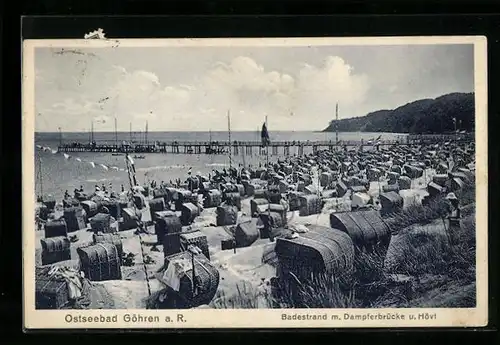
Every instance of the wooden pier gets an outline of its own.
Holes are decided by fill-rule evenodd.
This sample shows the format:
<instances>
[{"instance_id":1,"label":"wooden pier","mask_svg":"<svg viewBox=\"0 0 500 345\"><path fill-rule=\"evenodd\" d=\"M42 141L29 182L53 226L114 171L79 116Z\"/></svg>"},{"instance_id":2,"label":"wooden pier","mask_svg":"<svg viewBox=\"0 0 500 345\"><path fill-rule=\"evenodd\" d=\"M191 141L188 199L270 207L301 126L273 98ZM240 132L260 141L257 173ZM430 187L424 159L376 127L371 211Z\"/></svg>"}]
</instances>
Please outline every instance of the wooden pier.
<instances>
[{"instance_id":1,"label":"wooden pier","mask_svg":"<svg viewBox=\"0 0 500 345\"><path fill-rule=\"evenodd\" d=\"M303 154L305 148L312 148L313 152L326 149L331 150L336 150L359 146L364 147L384 147L396 145L412 145L441 143L446 140L465 141L469 142L474 140L474 135L460 136L444 136L408 136L404 139L394 140L382 140L375 143L361 140L341 141L337 143L333 141L274 141L266 148L262 146L260 141L215 141L209 142L199 141L183 141L157 142L153 144L116 145L105 143L74 143L60 144L58 148L58 152L86 152L109 153L154 153L187 154L228 154L230 149L234 155L265 155L268 149L272 155L284 154L283 155Z\"/></svg>"}]
</instances>

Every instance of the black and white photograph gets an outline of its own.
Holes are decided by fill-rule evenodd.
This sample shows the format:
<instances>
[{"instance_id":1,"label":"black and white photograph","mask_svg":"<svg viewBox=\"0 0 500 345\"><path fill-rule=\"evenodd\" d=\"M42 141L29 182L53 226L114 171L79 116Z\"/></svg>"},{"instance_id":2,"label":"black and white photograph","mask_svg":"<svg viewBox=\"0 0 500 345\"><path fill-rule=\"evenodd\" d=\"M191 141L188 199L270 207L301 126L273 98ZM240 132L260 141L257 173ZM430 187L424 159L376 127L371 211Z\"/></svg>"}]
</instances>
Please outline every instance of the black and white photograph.
<instances>
[{"instance_id":1,"label":"black and white photograph","mask_svg":"<svg viewBox=\"0 0 500 345\"><path fill-rule=\"evenodd\" d=\"M190 324L231 327L262 326L266 319L276 328L302 324L311 327L342 327L366 320L379 327L393 321L409 326L435 322L440 326L458 321L447 320L462 310L461 323L486 323L487 247L487 162L485 41L477 37L424 38L292 39L107 40L101 30L80 40L25 41L23 95L24 131L23 144L24 236L25 302L37 325L60 323L62 327L96 327L103 324L147 323L156 327L186 327ZM208 314L225 309L230 314ZM169 317L160 312L176 311Z\"/></svg>"}]
</instances>

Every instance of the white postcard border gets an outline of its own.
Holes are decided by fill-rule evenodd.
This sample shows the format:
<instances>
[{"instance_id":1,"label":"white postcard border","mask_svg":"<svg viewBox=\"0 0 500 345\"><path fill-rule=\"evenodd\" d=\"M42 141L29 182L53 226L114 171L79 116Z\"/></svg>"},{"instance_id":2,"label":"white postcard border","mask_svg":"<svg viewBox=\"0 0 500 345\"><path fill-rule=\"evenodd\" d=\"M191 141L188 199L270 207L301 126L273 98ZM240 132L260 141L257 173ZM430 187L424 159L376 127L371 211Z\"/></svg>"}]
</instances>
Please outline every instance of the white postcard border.
<instances>
[{"instance_id":1,"label":"white postcard border","mask_svg":"<svg viewBox=\"0 0 500 345\"><path fill-rule=\"evenodd\" d=\"M268 38L176 39L32 40L23 41L22 105L23 203L23 255L24 325L26 329L115 328L286 328L415 327L477 327L486 326L488 322L488 162L487 113L487 42L484 36L414 36L406 37L313 38ZM477 307L471 308L353 309L239 309L142 310L60 310L48 311L35 309L35 248L34 223L35 196L34 191L34 145L35 115L34 88L35 82L34 53L36 47L74 48L189 46L198 47L221 46L296 46L341 45L403 45L454 44L474 44L475 83L476 183L476 295ZM327 319L282 321L284 315L321 315ZM74 322L80 317L98 318L91 322ZM345 319L346 315L355 316L353 320Z\"/></svg>"}]
</instances>

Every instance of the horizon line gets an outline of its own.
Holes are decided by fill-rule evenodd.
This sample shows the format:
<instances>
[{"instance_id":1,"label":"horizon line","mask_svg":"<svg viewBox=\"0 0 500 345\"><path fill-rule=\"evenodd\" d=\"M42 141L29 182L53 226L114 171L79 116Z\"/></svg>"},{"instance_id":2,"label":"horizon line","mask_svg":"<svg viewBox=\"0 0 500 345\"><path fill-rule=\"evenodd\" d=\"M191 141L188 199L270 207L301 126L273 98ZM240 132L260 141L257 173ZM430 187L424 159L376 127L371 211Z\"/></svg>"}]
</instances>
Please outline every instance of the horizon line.
<instances>
[{"instance_id":1,"label":"horizon line","mask_svg":"<svg viewBox=\"0 0 500 345\"><path fill-rule=\"evenodd\" d=\"M190 132L203 133L212 131L213 132L227 132L227 130L191 130L187 129L185 130L148 130L148 133L176 132ZM53 131L35 131L35 133L86 133L90 132L89 130L81 131L60 131L57 130ZM274 130L271 132L321 132L324 130ZM115 133L114 129L107 131L93 131L93 133ZM230 132L255 132L258 130L233 130ZM128 129L127 131L115 131L118 133L129 133ZM143 133L146 131L132 131L132 133ZM259 131L260 133L260 128Z\"/></svg>"}]
</instances>

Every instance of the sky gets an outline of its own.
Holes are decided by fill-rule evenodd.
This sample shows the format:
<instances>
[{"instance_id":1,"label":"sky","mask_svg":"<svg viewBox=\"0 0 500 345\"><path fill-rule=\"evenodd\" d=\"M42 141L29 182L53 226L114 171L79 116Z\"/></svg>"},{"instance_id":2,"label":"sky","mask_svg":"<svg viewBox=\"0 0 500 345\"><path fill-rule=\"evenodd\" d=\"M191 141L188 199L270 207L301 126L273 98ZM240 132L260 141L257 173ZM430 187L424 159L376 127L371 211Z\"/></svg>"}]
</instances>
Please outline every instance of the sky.
<instances>
[{"instance_id":1,"label":"sky","mask_svg":"<svg viewBox=\"0 0 500 345\"><path fill-rule=\"evenodd\" d=\"M227 113L231 113L231 129L235 131L254 130L261 126L267 115L269 130L315 131L324 129L335 116L335 103L339 103L339 119L361 116L376 110L391 109L422 98L435 98L451 92L474 92L473 44L463 45L317 46L289 47L161 47L139 48L125 47L66 50L62 52L60 48L35 48L35 98L36 132L57 132L59 127L65 132L88 132L93 121L95 131L114 131L115 117L118 131L128 131L131 122L136 130L144 128L147 121L149 131L223 131L228 129Z\"/></svg>"}]
</instances>

